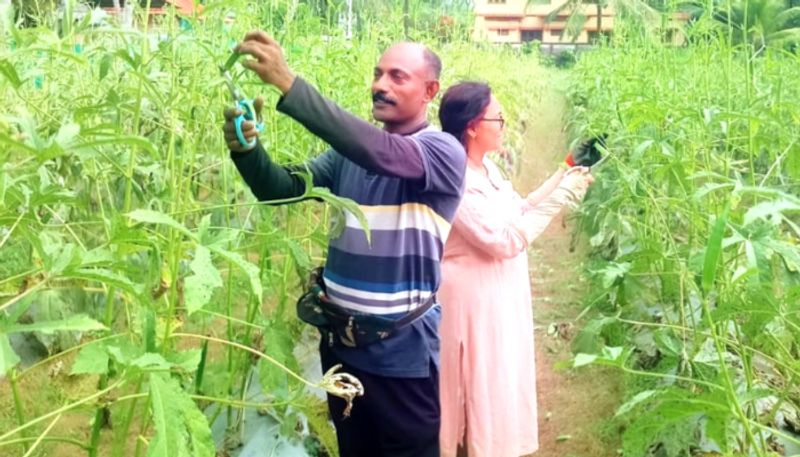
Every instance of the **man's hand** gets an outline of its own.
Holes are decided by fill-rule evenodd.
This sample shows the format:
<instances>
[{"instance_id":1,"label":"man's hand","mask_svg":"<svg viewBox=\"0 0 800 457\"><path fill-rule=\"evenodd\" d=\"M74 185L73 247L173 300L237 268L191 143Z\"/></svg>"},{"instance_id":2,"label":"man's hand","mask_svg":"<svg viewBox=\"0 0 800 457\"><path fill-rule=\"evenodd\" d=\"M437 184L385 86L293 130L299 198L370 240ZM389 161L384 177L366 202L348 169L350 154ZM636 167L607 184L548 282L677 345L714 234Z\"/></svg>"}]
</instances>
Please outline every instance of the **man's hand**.
<instances>
[{"instance_id":1,"label":"man's hand","mask_svg":"<svg viewBox=\"0 0 800 457\"><path fill-rule=\"evenodd\" d=\"M248 152L255 148L255 143L251 146L241 144L237 135L234 119L243 113L241 109L237 108L229 108L224 111L225 122L223 126L224 137L226 144L231 151L239 153ZM242 134L249 143L258 138L259 133L256 127L256 121L246 121L242 123ZM256 112L256 119L260 119L260 114L263 107L264 101L262 97L258 97L253 101L253 106Z\"/></svg>"},{"instance_id":2,"label":"man's hand","mask_svg":"<svg viewBox=\"0 0 800 457\"><path fill-rule=\"evenodd\" d=\"M261 80L266 83L274 86L284 94L288 92L295 80L295 76L287 65L281 46L271 37L263 31L254 31L247 34L244 40L235 47L235 52L252 56L256 60L247 60L242 62L243 66L257 73Z\"/></svg>"}]
</instances>

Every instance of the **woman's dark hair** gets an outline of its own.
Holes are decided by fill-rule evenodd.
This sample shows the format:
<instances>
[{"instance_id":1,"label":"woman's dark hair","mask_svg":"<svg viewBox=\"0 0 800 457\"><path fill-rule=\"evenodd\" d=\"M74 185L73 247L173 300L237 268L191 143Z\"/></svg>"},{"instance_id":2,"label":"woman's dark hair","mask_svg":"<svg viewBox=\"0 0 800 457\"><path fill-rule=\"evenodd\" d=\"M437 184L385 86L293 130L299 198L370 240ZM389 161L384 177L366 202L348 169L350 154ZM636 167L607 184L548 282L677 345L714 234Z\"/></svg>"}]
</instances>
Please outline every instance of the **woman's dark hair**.
<instances>
[{"instance_id":1,"label":"woman's dark hair","mask_svg":"<svg viewBox=\"0 0 800 457\"><path fill-rule=\"evenodd\" d=\"M452 134L464 145L466 130L475 124L483 114L491 101L491 88L485 83L468 81L459 83L448 88L442 99L438 115L443 131Z\"/></svg>"}]
</instances>

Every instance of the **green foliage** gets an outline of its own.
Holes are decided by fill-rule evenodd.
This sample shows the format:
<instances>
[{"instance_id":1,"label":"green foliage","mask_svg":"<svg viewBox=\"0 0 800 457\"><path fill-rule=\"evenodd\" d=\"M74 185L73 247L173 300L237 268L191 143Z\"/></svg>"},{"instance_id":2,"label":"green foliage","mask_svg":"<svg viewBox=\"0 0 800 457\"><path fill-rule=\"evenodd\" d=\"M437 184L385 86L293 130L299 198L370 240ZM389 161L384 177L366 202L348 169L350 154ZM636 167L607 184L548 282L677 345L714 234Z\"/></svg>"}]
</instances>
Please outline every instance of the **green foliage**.
<instances>
[{"instance_id":1,"label":"green foliage","mask_svg":"<svg viewBox=\"0 0 800 457\"><path fill-rule=\"evenodd\" d=\"M436 2L366 3L359 7L352 39L346 39L337 22L346 2L238 1L207 0L202 18L185 18L192 30L180 30L171 14L145 22L145 12L137 8L134 29L120 28L114 16L101 26L58 19L45 11L25 15L24 27L0 32L0 130L0 305L8 314L0 326L0 371L6 372L19 363L5 333L10 327L27 331L44 344L56 361L77 344L81 345L68 372L81 382L96 382L98 391L123 384L123 390L93 403L84 423L90 424L89 456L135 454L129 435L142 435L137 445L152 455L208 455L207 424L195 405L211 401L210 414L236 418L254 366L258 368L268 402L262 408L281 422L284 439L303 442L329 455L336 455L335 436L327 420L325 403L310 395L305 386L274 365L255 359L241 348L259 349L297 373L301 370L294 353L301 327L291 307L308 270L320 264L328 237L336 235L335 220L346 211L365 222L354 203L309 186L305 197L320 200L279 207L256 202L232 165L221 135L222 111L231 101L215 66L227 59L232 45L250 29L265 28L282 43L291 67L347 110L367 119L370 113L369 82L374 64L386 45L407 37L429 43L444 60L443 88L461 79L487 79L504 105L511 152L521 149L526 125L536 120L527 105L542 89L536 57L466 42L471 26L464 2L451 2L445 10ZM245 93L266 96L266 129L261 138L275 162L299 165L328 147L274 108L278 95L240 67L234 69ZM231 421L229 435L238 436L243 423ZM113 431L107 432L105 417L112 417ZM237 18L231 25L225 22L229 12ZM199 339L212 334L218 342ZM440 14L455 20L441 22Z\"/></svg>"},{"instance_id":2,"label":"green foliage","mask_svg":"<svg viewBox=\"0 0 800 457\"><path fill-rule=\"evenodd\" d=\"M208 423L203 413L199 411L194 403L175 380L158 374L151 374L149 378L151 405L154 426L156 433L148 448L147 457L213 457L216 453Z\"/></svg>"},{"instance_id":3,"label":"green foliage","mask_svg":"<svg viewBox=\"0 0 800 457\"><path fill-rule=\"evenodd\" d=\"M632 384L617 419L624 425L623 452L626 456L686 456L717 451L725 455L769 455L772 440L787 439L781 431L787 426L774 403L779 399L789 411L796 411L800 404L783 386L796 384L798 339L796 313L800 283L797 206L800 175L788 159L799 154L800 118L797 113L800 89L785 82L800 77L798 56L765 48L756 60L747 49L736 47L723 37L677 49L639 41L583 54L574 70L570 95L573 105L570 123L576 136L586 137L608 132L610 157L597 176L582 209L581 225L594 251L589 274L595 286L590 300L601 314L577 336L575 364L613 364L638 381ZM623 343L630 358L609 360L606 347ZM610 329L624 330L620 342L609 342ZM712 69L707 63L714 61L723 63Z\"/></svg>"}]
</instances>

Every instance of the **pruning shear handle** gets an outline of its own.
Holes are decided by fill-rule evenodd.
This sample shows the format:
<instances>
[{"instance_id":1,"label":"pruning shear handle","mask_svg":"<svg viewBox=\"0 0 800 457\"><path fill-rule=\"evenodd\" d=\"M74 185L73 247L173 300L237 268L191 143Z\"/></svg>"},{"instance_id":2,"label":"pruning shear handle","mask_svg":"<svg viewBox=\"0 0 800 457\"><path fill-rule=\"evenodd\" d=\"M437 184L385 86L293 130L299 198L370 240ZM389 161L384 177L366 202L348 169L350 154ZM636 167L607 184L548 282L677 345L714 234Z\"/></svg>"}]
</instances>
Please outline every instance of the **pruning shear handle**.
<instances>
[{"instance_id":1,"label":"pruning shear handle","mask_svg":"<svg viewBox=\"0 0 800 457\"><path fill-rule=\"evenodd\" d=\"M245 121L251 121L255 122L255 128L260 134L264 129L264 124L261 118L257 114L252 100L244 99L240 99L236 101L238 110L239 108L243 113L238 116L234 119L234 123L238 140L242 146L253 147L255 146L257 140L253 139L252 141L248 142L243 133L242 126Z\"/></svg>"},{"instance_id":2,"label":"pruning shear handle","mask_svg":"<svg viewBox=\"0 0 800 457\"><path fill-rule=\"evenodd\" d=\"M257 139L248 142L243 133L242 126L245 121L251 121L255 123L255 127L258 132L264 131L264 124L262 118L256 111L252 100L245 98L234 83L229 71L230 61L233 59L229 59L229 61L226 65L220 66L220 71L235 103L237 108L243 112L234 119L235 129L238 141L242 146L251 147L255 147Z\"/></svg>"}]
</instances>

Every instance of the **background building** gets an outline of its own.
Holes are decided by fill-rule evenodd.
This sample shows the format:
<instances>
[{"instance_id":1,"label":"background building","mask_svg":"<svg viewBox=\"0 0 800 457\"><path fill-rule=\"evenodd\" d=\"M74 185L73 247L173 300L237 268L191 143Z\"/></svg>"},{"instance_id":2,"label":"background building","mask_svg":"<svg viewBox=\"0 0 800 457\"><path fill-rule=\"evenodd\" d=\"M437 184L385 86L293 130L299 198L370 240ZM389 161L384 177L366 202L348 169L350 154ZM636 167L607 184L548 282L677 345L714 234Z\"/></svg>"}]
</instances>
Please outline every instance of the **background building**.
<instances>
[{"instance_id":1,"label":"background building","mask_svg":"<svg viewBox=\"0 0 800 457\"><path fill-rule=\"evenodd\" d=\"M546 18L554 11L566 4L566 0L475 0L475 35L477 39L498 43L520 44L536 40L544 44L591 44L602 34L610 34L614 26L614 13L611 7L602 8L598 17L598 9L596 4L578 4L585 19L582 29L575 39L566 30L567 21L572 12L572 8L565 8L549 23Z\"/></svg>"}]
</instances>

